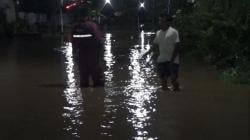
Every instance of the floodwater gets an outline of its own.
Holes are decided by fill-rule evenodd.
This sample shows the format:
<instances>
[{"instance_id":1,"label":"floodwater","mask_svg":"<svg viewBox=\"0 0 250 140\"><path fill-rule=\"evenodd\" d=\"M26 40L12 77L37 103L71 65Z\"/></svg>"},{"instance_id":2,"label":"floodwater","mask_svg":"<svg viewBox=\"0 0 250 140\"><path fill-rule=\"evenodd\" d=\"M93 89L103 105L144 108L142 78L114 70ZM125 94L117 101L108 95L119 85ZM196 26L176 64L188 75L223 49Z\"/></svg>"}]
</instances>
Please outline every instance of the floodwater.
<instances>
[{"instance_id":1,"label":"floodwater","mask_svg":"<svg viewBox=\"0 0 250 140\"><path fill-rule=\"evenodd\" d=\"M153 33L144 31L139 32L131 32L124 30L109 31L105 35L105 49L104 60L105 78L106 84L104 88L91 88L83 89L79 87L79 76L77 66L74 62L72 56L72 47L70 42L50 39L17 39L10 42L2 41L0 49L0 140L14 140L18 139L23 140L236 140L248 140L249 134L249 100L250 86L234 85L225 82L220 79L218 74L213 67L198 63L192 59L183 57L180 72L180 81L182 89L180 92L165 91L161 91L160 86L160 82L157 76L154 61L151 60L151 55L145 58L141 58L142 54L150 48Z\"/></svg>"}]
</instances>

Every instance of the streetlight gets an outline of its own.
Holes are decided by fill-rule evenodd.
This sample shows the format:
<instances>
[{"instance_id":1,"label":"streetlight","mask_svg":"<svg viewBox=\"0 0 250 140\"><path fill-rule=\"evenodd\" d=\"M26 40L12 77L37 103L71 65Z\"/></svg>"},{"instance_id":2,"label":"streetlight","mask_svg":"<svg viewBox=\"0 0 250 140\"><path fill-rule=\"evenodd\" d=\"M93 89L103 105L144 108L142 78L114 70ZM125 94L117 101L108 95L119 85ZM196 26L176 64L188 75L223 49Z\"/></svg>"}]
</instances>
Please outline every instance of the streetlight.
<instances>
[{"instance_id":1,"label":"streetlight","mask_svg":"<svg viewBox=\"0 0 250 140\"><path fill-rule=\"evenodd\" d=\"M105 5L108 4L110 4L111 6L111 4L110 0L105 0Z\"/></svg>"},{"instance_id":2,"label":"streetlight","mask_svg":"<svg viewBox=\"0 0 250 140\"><path fill-rule=\"evenodd\" d=\"M139 8L142 9L140 8L145 8L145 3L143 2L141 2Z\"/></svg>"},{"instance_id":3,"label":"streetlight","mask_svg":"<svg viewBox=\"0 0 250 140\"><path fill-rule=\"evenodd\" d=\"M137 24L138 28L138 30L143 29L144 24L146 16L146 15L145 11L146 13L145 8L145 4L144 0L139 0L139 4L138 2L139 6L138 9L137 22L138 26Z\"/></svg>"}]
</instances>

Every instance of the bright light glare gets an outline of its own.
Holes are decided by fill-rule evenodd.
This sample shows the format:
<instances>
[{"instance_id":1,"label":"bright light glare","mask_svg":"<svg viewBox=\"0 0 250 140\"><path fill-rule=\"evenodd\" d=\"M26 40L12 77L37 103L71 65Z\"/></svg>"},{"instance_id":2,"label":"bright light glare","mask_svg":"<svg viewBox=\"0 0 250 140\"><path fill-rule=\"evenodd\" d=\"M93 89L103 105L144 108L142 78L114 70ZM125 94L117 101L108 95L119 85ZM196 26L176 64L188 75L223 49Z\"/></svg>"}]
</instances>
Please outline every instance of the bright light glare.
<instances>
[{"instance_id":1,"label":"bright light glare","mask_svg":"<svg viewBox=\"0 0 250 140\"><path fill-rule=\"evenodd\" d=\"M145 6L144 2L142 3L140 3L140 8L145 8Z\"/></svg>"},{"instance_id":2,"label":"bright light glare","mask_svg":"<svg viewBox=\"0 0 250 140\"><path fill-rule=\"evenodd\" d=\"M66 5L66 9L68 9L68 10L76 6L78 4L75 3L73 3L71 4L67 6Z\"/></svg>"},{"instance_id":3,"label":"bright light glare","mask_svg":"<svg viewBox=\"0 0 250 140\"><path fill-rule=\"evenodd\" d=\"M156 111L156 106L152 103L156 100L156 96L155 95L151 93L156 93L157 88L154 84L150 84L151 78L148 77L153 77L154 73L152 65L146 65L146 63L141 61L141 55L147 51L149 49L150 45L145 45L145 43L150 39L145 37L145 32L142 30L140 34L140 41L141 39L140 46L142 47L131 49L131 52L129 56L130 58L130 64L129 69L131 80L130 78L129 84L125 88L124 94L125 92L129 98L130 97L129 101L127 102L128 106L127 108L131 114L128 118L127 116L127 121L131 123L135 131L136 132L134 137L132 138L135 140L155 140L159 138L155 138L151 137L147 128L149 128L154 124L151 124L151 120L153 120L153 118L151 118L152 114ZM148 108L150 105L150 109Z\"/></svg>"},{"instance_id":4,"label":"bright light glare","mask_svg":"<svg viewBox=\"0 0 250 140\"><path fill-rule=\"evenodd\" d=\"M105 4L111 4L110 0L105 0Z\"/></svg>"},{"instance_id":5,"label":"bright light glare","mask_svg":"<svg viewBox=\"0 0 250 140\"><path fill-rule=\"evenodd\" d=\"M77 83L77 79L75 65L73 58L72 49L72 43L70 42L66 42L62 47L62 52L64 56L65 60L64 65L65 63L66 82L66 86L68 86L64 89L64 93L63 96L65 97L66 103L63 107L63 113L62 115L64 119L65 125L64 129L74 137L78 139L79 137L80 139L80 133L78 129L83 123L81 119L82 114L84 110L83 109L83 101L81 89L79 87Z\"/></svg>"}]
</instances>

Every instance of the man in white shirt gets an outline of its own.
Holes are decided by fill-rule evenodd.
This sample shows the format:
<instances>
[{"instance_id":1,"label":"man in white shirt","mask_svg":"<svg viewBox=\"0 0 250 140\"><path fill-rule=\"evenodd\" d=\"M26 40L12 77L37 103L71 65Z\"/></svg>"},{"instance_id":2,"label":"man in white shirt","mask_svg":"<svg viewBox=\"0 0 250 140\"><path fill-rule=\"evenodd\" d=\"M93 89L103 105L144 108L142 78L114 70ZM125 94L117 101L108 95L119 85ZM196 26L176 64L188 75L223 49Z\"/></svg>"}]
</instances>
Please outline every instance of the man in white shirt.
<instances>
[{"instance_id":1,"label":"man in white shirt","mask_svg":"<svg viewBox=\"0 0 250 140\"><path fill-rule=\"evenodd\" d=\"M159 17L159 24L161 29L157 31L156 35L153 42L154 44L152 48L147 52L143 55L147 55L153 51L158 50L157 67L158 65L159 76L161 79L162 85L162 89L164 90L168 90L168 79L171 78L171 82L174 91L179 91L180 89L178 79L179 63L179 56L180 48L178 44L180 43L179 35L178 31L172 27L170 25L173 19L170 15L166 14L166 12L163 12Z\"/></svg>"}]
</instances>

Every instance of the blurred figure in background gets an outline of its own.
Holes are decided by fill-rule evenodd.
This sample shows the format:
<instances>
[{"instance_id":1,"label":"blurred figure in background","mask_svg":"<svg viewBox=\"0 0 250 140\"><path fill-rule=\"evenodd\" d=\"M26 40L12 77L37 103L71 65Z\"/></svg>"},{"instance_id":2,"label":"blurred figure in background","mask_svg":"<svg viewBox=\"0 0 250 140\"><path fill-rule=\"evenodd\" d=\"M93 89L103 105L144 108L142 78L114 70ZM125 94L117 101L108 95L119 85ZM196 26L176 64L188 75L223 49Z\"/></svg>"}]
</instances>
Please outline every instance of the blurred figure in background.
<instances>
[{"instance_id":1,"label":"blurred figure in background","mask_svg":"<svg viewBox=\"0 0 250 140\"><path fill-rule=\"evenodd\" d=\"M104 21L103 25L104 23L104 27L106 30L110 30L110 28L112 21L113 20L115 11L114 11L113 7L109 4L105 4L101 11L100 11L103 16L104 14Z\"/></svg>"}]
</instances>

